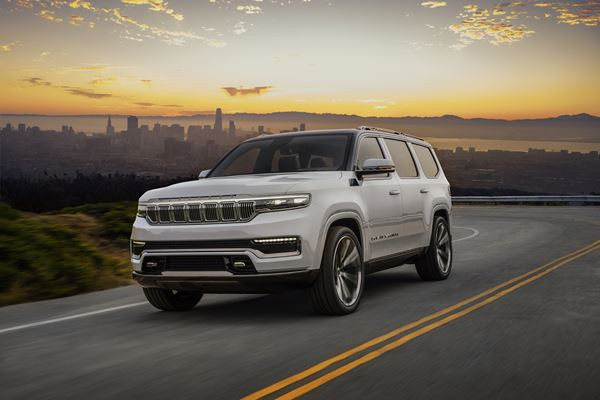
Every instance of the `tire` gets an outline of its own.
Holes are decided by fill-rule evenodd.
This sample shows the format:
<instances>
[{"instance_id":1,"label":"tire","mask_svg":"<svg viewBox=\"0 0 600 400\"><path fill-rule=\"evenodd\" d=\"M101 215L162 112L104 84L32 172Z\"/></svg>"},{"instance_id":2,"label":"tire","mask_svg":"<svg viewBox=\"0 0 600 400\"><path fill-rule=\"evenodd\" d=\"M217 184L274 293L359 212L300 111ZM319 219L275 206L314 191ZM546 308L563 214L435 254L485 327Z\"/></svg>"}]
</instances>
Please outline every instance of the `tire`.
<instances>
[{"instance_id":1,"label":"tire","mask_svg":"<svg viewBox=\"0 0 600 400\"><path fill-rule=\"evenodd\" d=\"M452 261L453 257L452 248L452 240L448 222L444 217L436 216L434 219L430 244L425 254L418 259L415 264L417 272L422 279L428 281L447 279L450 274L452 267Z\"/></svg>"},{"instance_id":2,"label":"tire","mask_svg":"<svg viewBox=\"0 0 600 400\"><path fill-rule=\"evenodd\" d=\"M166 311L180 311L189 310L196 306L204 294L198 291L175 291L157 288L143 288L143 292L150 304L152 304L155 308Z\"/></svg>"},{"instance_id":3,"label":"tire","mask_svg":"<svg viewBox=\"0 0 600 400\"><path fill-rule=\"evenodd\" d=\"M316 311L323 314L334 315L343 315L355 312L360 302L364 286L365 276L362 247L359 240L353 231L346 227L336 226L331 228L328 232L319 273L315 282L308 290L308 295Z\"/></svg>"}]
</instances>

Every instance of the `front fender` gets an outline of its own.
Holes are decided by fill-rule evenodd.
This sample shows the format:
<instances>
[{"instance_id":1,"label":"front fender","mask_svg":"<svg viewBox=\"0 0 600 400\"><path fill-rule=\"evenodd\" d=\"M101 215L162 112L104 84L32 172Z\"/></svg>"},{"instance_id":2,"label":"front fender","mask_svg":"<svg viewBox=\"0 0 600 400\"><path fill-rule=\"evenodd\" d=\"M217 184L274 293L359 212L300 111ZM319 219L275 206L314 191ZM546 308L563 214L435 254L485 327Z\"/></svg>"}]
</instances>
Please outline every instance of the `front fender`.
<instances>
[{"instance_id":1,"label":"front fender","mask_svg":"<svg viewBox=\"0 0 600 400\"><path fill-rule=\"evenodd\" d=\"M364 232L365 224L365 218L359 208L345 208L334 211L331 211L325 219L325 221L322 225L319 232L318 249L315 255L315 265L320 267L328 231L335 222L344 219L353 219L358 225L361 231L360 237L362 244L364 257L367 259L368 251L368 240L366 240Z\"/></svg>"}]
</instances>

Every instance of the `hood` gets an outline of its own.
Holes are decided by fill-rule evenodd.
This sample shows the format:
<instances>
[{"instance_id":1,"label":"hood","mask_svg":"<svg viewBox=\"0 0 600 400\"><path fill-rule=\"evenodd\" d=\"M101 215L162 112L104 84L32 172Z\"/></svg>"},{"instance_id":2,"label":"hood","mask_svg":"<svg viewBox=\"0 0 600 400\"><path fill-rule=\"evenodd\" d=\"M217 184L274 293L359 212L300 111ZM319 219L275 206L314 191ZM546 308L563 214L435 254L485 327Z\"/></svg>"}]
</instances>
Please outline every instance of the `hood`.
<instances>
[{"instance_id":1,"label":"hood","mask_svg":"<svg viewBox=\"0 0 600 400\"><path fill-rule=\"evenodd\" d=\"M291 188L297 184L324 179L326 177L339 176L341 172L332 171L328 172L315 172L284 174L269 174L247 175L201 179L193 181L184 182L161 188L150 190L140 197L140 201L148 201L154 199L183 198L192 197L221 196L241 195L256 196L287 193Z\"/></svg>"}]
</instances>

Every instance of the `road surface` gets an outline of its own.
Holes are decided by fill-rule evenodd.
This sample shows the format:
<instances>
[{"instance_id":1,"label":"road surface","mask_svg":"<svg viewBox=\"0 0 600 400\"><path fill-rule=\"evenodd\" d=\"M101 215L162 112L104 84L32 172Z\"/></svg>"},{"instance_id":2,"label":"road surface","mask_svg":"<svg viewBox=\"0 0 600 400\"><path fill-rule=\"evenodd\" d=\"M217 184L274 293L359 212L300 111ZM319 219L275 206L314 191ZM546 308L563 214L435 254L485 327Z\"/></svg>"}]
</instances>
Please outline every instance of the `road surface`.
<instances>
[{"instance_id":1,"label":"road surface","mask_svg":"<svg viewBox=\"0 0 600 400\"><path fill-rule=\"evenodd\" d=\"M327 317L314 314L301 291L275 295L207 295L194 311L183 313L161 313L145 303L139 288L134 286L49 301L0 308L0 399L105 399L109 398L174 399L296 398L333 399L397 398L416 399L519 399L600 399L600 208L594 207L455 207L455 259L451 278L441 282L421 282L411 264L369 276L362 304L356 313L345 317Z\"/></svg>"}]
</instances>

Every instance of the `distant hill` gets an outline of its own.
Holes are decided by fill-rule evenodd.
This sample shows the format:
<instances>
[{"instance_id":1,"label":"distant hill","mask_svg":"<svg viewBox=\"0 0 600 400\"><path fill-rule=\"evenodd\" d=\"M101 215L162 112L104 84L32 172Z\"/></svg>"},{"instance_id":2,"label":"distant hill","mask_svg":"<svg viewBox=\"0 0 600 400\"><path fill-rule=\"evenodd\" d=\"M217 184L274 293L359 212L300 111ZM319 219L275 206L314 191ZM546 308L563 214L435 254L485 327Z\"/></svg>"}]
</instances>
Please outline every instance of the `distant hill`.
<instances>
[{"instance_id":1,"label":"distant hill","mask_svg":"<svg viewBox=\"0 0 600 400\"><path fill-rule=\"evenodd\" d=\"M573 115L563 115L548 118L508 120L504 119L472 118L464 118L454 115L446 115L434 117L405 116L401 117L382 117L341 114L296 112L291 111L261 114L253 113L245 113L223 114L224 120L234 120L238 126L248 129L262 125L275 132L296 127L301 123L305 123L308 129L323 129L350 128L364 125L381 127L400 131L419 136L442 138L456 138L522 140L595 142L600 142L600 117L584 113ZM95 131L100 132L104 131L106 115L73 115L51 116L35 114L0 114L0 117L25 117L56 120L55 126L60 126L64 123L70 124L74 119L90 121L94 119L100 120L94 127ZM140 123L151 124L158 121L167 124L177 123L185 126L197 124L211 124L214 118L213 114L202 114L188 116L167 117L163 116L140 116ZM113 121L122 120L127 115L112 115Z\"/></svg>"},{"instance_id":2,"label":"distant hill","mask_svg":"<svg viewBox=\"0 0 600 400\"><path fill-rule=\"evenodd\" d=\"M589 114L563 115L557 117L538 119L526 119L512 120L477 118L468 119L453 115L446 115L438 117L419 117L415 116L395 117L364 117L356 115L331 114L327 113L322 114L298 112L278 112L266 114L239 113L226 115L223 117L244 124L260 124L277 129L284 127L290 128L302 122L306 124L309 129L320 129L350 127L356 127L364 125L392 129L420 136L446 138L470 138L520 140L554 140L596 142L600 142L600 118Z\"/></svg>"}]
</instances>

